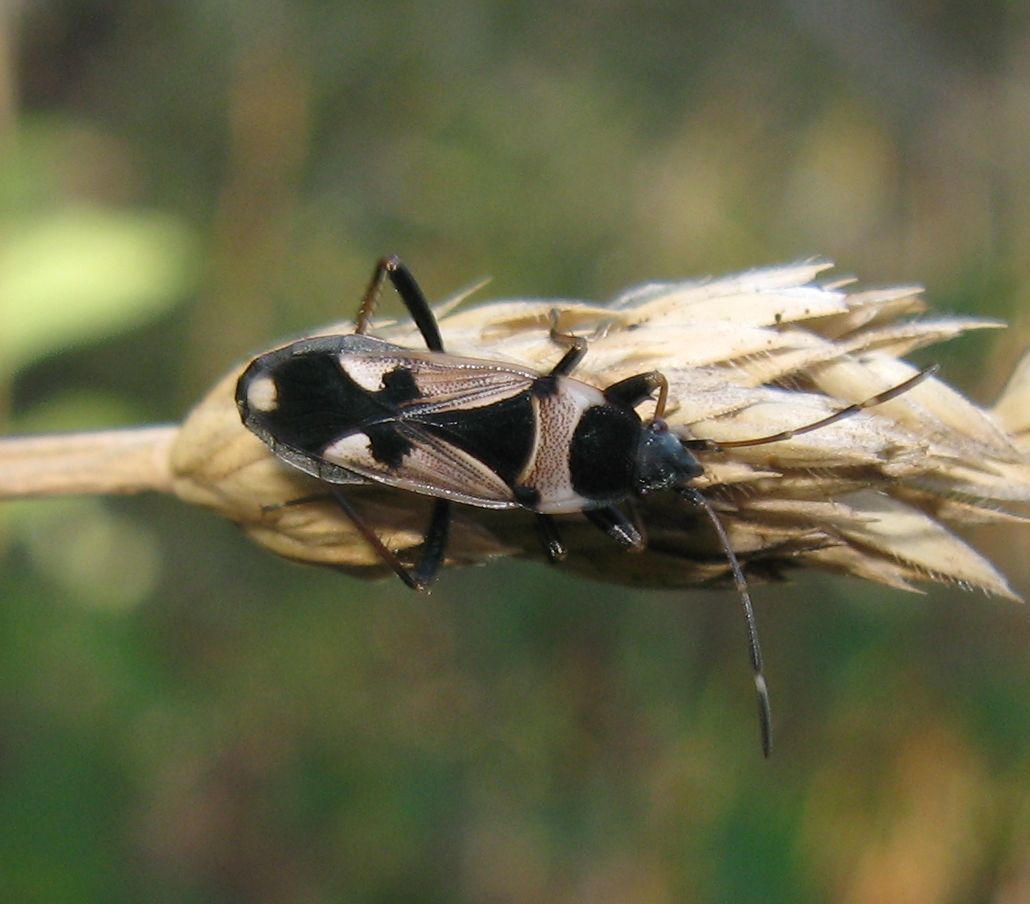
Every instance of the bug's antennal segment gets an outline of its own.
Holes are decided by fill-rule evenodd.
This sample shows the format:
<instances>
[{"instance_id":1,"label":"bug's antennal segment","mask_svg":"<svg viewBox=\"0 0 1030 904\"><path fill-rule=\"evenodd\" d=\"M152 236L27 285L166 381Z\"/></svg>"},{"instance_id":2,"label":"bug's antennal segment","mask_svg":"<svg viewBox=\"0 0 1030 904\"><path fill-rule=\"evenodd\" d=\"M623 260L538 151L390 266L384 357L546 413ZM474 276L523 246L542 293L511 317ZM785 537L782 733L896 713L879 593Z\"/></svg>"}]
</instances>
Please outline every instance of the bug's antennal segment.
<instances>
[{"instance_id":1,"label":"bug's antennal segment","mask_svg":"<svg viewBox=\"0 0 1030 904\"><path fill-rule=\"evenodd\" d=\"M744 440L718 441L703 439L684 439L683 443L688 449L717 452L726 449L759 446L788 440L795 437L816 431L836 423L861 411L887 402L907 392L926 379L937 373L940 365L932 364L904 381L876 395L857 403L849 405L823 418L803 426L765 436Z\"/></svg>"},{"instance_id":2,"label":"bug's antennal segment","mask_svg":"<svg viewBox=\"0 0 1030 904\"><path fill-rule=\"evenodd\" d=\"M734 583L741 600L745 617L749 649L757 698L763 756L769 757L772 745L771 712L768 689L764 674L763 660L757 630L757 625L744 574L720 518L710 504L698 490L688 487L678 489L682 497L701 508L713 526L729 562Z\"/></svg>"}]
</instances>

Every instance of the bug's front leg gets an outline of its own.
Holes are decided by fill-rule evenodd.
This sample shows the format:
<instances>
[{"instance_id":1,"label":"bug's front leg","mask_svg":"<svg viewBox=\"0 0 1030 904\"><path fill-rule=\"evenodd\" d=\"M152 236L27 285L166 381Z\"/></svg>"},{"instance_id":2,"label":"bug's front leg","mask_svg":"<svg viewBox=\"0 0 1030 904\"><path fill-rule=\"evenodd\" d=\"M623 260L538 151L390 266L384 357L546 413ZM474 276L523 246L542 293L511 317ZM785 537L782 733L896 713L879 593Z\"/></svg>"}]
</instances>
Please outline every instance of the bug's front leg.
<instances>
[{"instance_id":1,"label":"bug's front leg","mask_svg":"<svg viewBox=\"0 0 1030 904\"><path fill-rule=\"evenodd\" d=\"M607 533L611 538L630 551L642 551L647 545L639 527L617 508L613 506L602 507L604 508L588 509L582 513L596 526Z\"/></svg>"},{"instance_id":2,"label":"bug's front leg","mask_svg":"<svg viewBox=\"0 0 1030 904\"><path fill-rule=\"evenodd\" d=\"M654 416L657 419L663 417L667 406L668 390L668 380L661 372L653 371L647 373L631 376L611 385L605 389L605 396L610 400L634 408L649 398L657 389L658 395Z\"/></svg>"}]
</instances>

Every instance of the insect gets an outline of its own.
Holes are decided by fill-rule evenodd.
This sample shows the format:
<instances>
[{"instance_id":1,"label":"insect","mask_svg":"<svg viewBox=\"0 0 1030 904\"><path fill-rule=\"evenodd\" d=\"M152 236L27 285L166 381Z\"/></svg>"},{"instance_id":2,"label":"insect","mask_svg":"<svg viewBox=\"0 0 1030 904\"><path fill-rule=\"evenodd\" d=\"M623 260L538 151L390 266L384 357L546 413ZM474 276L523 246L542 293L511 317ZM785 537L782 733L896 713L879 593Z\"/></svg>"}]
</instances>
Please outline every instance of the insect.
<instances>
[{"instance_id":1,"label":"insect","mask_svg":"<svg viewBox=\"0 0 1030 904\"><path fill-rule=\"evenodd\" d=\"M243 423L283 461L323 482L328 492L366 540L409 587L423 590L433 581L444 562L453 503L492 509L522 509L533 513L544 552L553 563L567 555L555 516L579 512L623 547L637 551L646 545L640 528L620 506L654 491L672 491L705 514L725 553L742 606L758 703L763 754L771 750L771 714L756 623L745 576L718 514L693 483L705 472L694 453L773 443L810 432L900 395L937 370L934 366L865 401L847 406L808 425L753 439L723 442L681 436L667 425L668 380L658 371L629 376L601 390L570 376L587 352L586 339L557 331L557 315L552 315L551 339L567 350L546 374L508 363L447 355L433 312L411 273L395 256L378 261L358 311L354 333L303 339L254 358L237 381L236 401ZM377 483L433 497L432 513L417 563L409 568L393 553L347 499L345 485ZM403 348L368 335L372 315L387 277L407 307L428 349ZM643 419L635 409L654 398L652 416Z\"/></svg>"}]
</instances>

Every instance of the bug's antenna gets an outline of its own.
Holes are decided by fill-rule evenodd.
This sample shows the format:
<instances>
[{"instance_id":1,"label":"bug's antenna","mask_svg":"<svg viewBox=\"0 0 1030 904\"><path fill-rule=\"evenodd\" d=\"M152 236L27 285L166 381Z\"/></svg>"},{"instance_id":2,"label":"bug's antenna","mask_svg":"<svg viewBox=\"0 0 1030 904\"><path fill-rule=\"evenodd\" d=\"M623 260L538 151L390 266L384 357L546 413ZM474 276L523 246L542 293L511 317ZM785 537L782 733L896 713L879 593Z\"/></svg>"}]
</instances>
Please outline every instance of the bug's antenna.
<instances>
[{"instance_id":1,"label":"bug's antenna","mask_svg":"<svg viewBox=\"0 0 1030 904\"><path fill-rule=\"evenodd\" d=\"M773 434L744 440L720 441L686 438L681 441L686 449L717 452L732 448L750 447L776 443L819 430L853 415L861 411L887 402L909 391L923 381L936 374L939 369L939 364L932 364L904 381L866 400L843 407L825 417L805 425Z\"/></svg>"},{"instance_id":2,"label":"bug's antenna","mask_svg":"<svg viewBox=\"0 0 1030 904\"><path fill-rule=\"evenodd\" d=\"M772 744L771 721L771 710L756 622L746 580L721 520L707 500L698 490L690 487L682 487L678 491L682 497L702 508L716 532L730 565L734 583L741 600L745 616L749 648L757 697L763 756L769 757Z\"/></svg>"}]
</instances>

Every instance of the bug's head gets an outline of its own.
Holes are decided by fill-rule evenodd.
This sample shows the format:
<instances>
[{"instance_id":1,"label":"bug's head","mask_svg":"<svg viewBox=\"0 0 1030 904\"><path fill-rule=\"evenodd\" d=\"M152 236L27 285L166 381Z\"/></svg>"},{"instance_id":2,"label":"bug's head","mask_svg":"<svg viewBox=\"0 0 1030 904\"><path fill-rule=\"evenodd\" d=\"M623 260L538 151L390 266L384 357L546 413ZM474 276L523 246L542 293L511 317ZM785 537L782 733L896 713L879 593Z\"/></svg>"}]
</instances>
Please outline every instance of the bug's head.
<instances>
[{"instance_id":1,"label":"bug's head","mask_svg":"<svg viewBox=\"0 0 1030 904\"><path fill-rule=\"evenodd\" d=\"M667 423L662 418L655 418L644 425L638 454L637 491L641 495L654 491L685 486L703 473L703 469L692 453L685 448L678 437L670 431Z\"/></svg>"}]
</instances>

